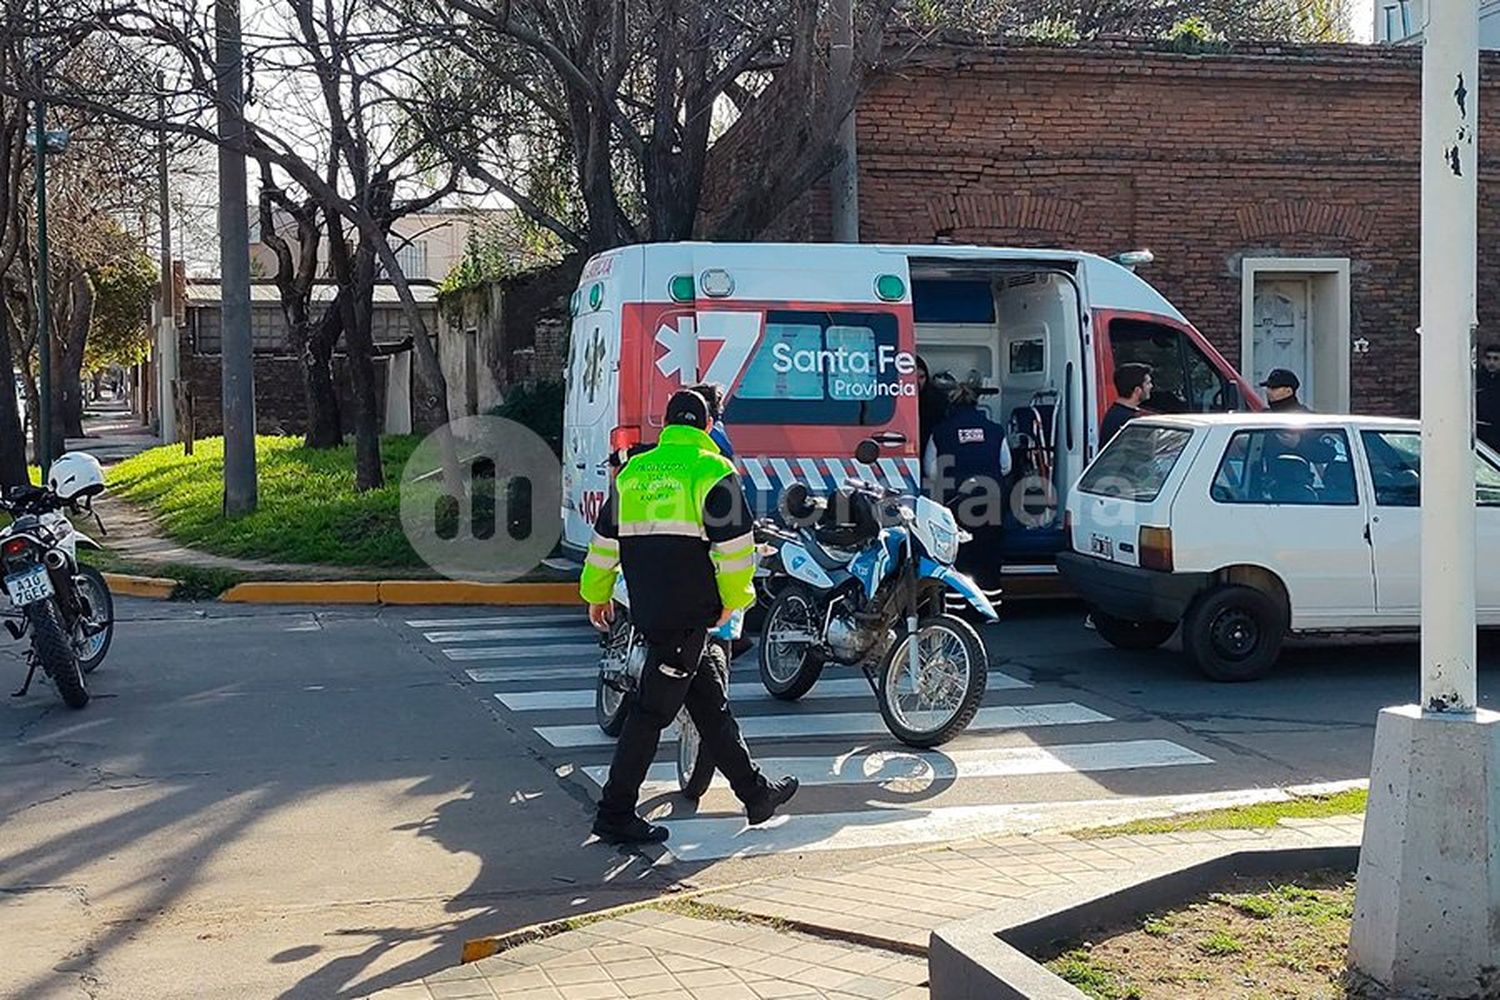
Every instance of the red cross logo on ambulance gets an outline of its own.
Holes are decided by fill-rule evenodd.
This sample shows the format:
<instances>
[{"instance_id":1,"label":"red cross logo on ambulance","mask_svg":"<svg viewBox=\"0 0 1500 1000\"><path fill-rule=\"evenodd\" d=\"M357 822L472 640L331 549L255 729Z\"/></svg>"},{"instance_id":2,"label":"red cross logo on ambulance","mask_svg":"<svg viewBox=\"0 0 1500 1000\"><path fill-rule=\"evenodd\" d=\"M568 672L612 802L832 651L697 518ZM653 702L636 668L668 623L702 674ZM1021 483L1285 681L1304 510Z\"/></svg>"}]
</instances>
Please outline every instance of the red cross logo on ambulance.
<instances>
[{"instance_id":1,"label":"red cross logo on ambulance","mask_svg":"<svg viewBox=\"0 0 1500 1000\"><path fill-rule=\"evenodd\" d=\"M664 349L655 362L657 369L668 379L676 378L682 385L691 385L701 381L716 382L732 389L738 380L760 337L762 314L752 311L701 311L664 314L655 335L655 344Z\"/></svg>"}]
</instances>

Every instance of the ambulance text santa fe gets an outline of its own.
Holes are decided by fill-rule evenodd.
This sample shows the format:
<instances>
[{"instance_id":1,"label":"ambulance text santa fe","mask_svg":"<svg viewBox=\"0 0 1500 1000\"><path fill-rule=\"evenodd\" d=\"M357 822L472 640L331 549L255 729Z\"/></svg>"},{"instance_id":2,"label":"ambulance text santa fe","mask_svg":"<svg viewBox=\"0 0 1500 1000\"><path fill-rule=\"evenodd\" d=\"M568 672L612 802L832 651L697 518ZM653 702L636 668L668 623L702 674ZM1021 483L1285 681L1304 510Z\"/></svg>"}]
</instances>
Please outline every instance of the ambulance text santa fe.
<instances>
[{"instance_id":1,"label":"ambulance text santa fe","mask_svg":"<svg viewBox=\"0 0 1500 1000\"><path fill-rule=\"evenodd\" d=\"M852 350L845 346L832 349L796 349L787 343L777 343L772 348L773 368L778 374L797 373L817 373L831 376L830 392L837 398L872 398L880 396L913 396L917 394L916 381L903 381L898 377L889 377L892 372L899 376L910 375L916 371L915 357L909 352L901 351L889 345L880 345L876 351Z\"/></svg>"}]
</instances>

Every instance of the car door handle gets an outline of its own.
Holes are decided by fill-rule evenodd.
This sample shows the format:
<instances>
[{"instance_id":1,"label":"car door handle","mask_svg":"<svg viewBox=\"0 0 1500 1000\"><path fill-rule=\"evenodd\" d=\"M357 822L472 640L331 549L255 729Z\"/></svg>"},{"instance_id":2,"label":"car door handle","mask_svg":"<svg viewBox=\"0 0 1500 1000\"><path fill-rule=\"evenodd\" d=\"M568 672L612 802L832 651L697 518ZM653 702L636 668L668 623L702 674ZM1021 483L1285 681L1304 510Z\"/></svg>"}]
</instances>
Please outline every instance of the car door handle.
<instances>
[{"instance_id":1,"label":"car door handle","mask_svg":"<svg viewBox=\"0 0 1500 1000\"><path fill-rule=\"evenodd\" d=\"M895 447L906 443L907 437L902 432L889 431L873 434L870 438L885 447Z\"/></svg>"},{"instance_id":2,"label":"car door handle","mask_svg":"<svg viewBox=\"0 0 1500 1000\"><path fill-rule=\"evenodd\" d=\"M1364 528L1364 540L1368 543L1372 543L1372 538L1371 525L1367 522Z\"/></svg>"}]
</instances>

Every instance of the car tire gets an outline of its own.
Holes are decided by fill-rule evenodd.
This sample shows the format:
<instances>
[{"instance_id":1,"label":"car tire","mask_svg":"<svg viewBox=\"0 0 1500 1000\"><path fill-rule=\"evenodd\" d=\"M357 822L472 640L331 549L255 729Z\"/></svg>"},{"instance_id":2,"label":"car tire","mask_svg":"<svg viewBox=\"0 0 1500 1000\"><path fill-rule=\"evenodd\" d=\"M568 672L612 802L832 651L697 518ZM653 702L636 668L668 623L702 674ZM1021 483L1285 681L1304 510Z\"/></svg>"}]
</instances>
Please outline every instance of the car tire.
<instances>
[{"instance_id":1,"label":"car tire","mask_svg":"<svg viewBox=\"0 0 1500 1000\"><path fill-rule=\"evenodd\" d=\"M1207 677L1220 682L1241 682L1259 679L1270 671L1278 658L1288 625L1286 611L1276 599L1254 588L1238 585L1222 585L1201 596L1186 616L1183 627L1183 645L1190 658Z\"/></svg>"},{"instance_id":2,"label":"car tire","mask_svg":"<svg viewBox=\"0 0 1500 1000\"><path fill-rule=\"evenodd\" d=\"M1116 617L1094 609L1091 614L1096 633L1107 642L1119 649L1138 651L1156 649L1168 640L1177 628L1177 622L1141 621Z\"/></svg>"}]
</instances>

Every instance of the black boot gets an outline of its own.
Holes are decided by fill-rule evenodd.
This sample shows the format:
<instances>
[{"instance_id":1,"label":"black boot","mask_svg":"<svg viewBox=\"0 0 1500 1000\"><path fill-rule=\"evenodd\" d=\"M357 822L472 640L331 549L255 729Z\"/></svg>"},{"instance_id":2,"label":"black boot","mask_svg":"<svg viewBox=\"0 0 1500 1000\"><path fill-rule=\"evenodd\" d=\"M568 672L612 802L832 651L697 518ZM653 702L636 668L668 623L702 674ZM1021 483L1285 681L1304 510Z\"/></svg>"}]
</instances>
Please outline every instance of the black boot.
<instances>
[{"instance_id":1,"label":"black boot","mask_svg":"<svg viewBox=\"0 0 1500 1000\"><path fill-rule=\"evenodd\" d=\"M779 807L791 799L798 789L799 783L795 777L786 776L777 781L766 785L746 803L746 812L749 825L754 826L764 823L771 818Z\"/></svg>"},{"instance_id":2,"label":"black boot","mask_svg":"<svg viewBox=\"0 0 1500 1000\"><path fill-rule=\"evenodd\" d=\"M631 813L628 817L622 819L608 818L602 815L597 816L592 827L592 833L605 843L618 845L653 844L665 842L669 836L669 830L664 826L652 824Z\"/></svg>"}]
</instances>

